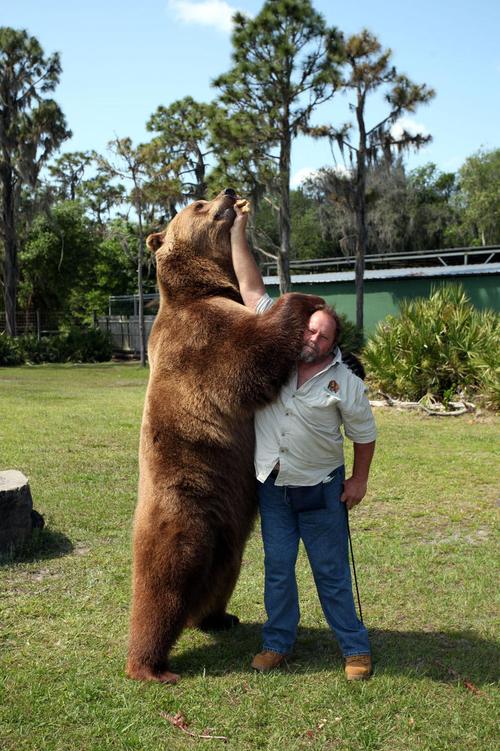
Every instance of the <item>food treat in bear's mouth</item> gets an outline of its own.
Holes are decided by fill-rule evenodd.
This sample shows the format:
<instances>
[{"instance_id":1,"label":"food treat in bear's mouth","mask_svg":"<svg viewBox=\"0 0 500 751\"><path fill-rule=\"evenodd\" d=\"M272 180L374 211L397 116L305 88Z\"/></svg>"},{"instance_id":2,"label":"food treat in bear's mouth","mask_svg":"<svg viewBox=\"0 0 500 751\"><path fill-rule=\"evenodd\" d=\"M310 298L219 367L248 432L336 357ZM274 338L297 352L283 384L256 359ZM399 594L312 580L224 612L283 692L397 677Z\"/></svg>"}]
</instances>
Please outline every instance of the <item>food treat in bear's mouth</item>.
<instances>
[{"instance_id":1,"label":"food treat in bear's mouth","mask_svg":"<svg viewBox=\"0 0 500 751\"><path fill-rule=\"evenodd\" d=\"M246 199L239 199L235 204L242 212L243 213L249 213L251 208L250 202Z\"/></svg>"}]
</instances>

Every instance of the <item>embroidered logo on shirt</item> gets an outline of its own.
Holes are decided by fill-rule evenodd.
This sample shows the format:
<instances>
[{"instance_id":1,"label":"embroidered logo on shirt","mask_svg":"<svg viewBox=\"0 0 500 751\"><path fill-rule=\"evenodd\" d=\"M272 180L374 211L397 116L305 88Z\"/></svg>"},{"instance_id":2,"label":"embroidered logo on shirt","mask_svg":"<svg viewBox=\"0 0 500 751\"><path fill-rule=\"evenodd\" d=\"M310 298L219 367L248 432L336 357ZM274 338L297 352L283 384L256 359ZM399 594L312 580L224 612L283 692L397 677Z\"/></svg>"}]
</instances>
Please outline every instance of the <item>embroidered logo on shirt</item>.
<instances>
[{"instance_id":1,"label":"embroidered logo on shirt","mask_svg":"<svg viewBox=\"0 0 500 751\"><path fill-rule=\"evenodd\" d=\"M330 391L334 393L338 393L339 389L339 385L335 380L331 380L328 384L327 389Z\"/></svg>"}]
</instances>

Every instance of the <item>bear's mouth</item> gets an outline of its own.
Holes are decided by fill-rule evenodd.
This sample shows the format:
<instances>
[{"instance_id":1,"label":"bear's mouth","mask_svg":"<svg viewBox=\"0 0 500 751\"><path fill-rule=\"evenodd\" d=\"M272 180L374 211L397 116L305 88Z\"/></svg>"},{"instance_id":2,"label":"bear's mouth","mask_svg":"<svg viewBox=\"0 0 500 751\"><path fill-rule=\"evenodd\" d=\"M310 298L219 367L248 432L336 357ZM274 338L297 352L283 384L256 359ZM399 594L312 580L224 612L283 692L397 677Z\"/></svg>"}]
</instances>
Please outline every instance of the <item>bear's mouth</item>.
<instances>
[{"instance_id":1,"label":"bear's mouth","mask_svg":"<svg viewBox=\"0 0 500 751\"><path fill-rule=\"evenodd\" d=\"M232 223L236 216L234 209L231 205L227 207L219 210L214 214L214 221L227 221L228 223Z\"/></svg>"}]
</instances>

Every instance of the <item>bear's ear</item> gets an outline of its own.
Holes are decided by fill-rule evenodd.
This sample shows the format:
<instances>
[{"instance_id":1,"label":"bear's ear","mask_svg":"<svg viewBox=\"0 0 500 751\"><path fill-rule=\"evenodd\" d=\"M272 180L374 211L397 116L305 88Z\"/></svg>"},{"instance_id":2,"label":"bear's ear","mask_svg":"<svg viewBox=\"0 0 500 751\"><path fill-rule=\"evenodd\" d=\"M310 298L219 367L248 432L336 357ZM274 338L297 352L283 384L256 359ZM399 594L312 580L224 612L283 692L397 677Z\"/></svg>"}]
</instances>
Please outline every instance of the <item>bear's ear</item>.
<instances>
[{"instance_id":1,"label":"bear's ear","mask_svg":"<svg viewBox=\"0 0 500 751\"><path fill-rule=\"evenodd\" d=\"M149 235L146 240L147 247L152 251L155 252L160 248L163 243L165 236L165 232L154 233Z\"/></svg>"}]
</instances>

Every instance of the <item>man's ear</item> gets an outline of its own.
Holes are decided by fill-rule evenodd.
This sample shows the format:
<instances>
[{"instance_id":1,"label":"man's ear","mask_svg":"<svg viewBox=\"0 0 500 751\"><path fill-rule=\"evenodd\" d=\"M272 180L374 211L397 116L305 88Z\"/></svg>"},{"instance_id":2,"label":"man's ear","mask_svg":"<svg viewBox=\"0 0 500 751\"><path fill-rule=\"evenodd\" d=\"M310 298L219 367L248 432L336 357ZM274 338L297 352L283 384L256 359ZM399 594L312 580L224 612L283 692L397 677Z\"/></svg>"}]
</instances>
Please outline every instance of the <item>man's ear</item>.
<instances>
[{"instance_id":1,"label":"man's ear","mask_svg":"<svg viewBox=\"0 0 500 751\"><path fill-rule=\"evenodd\" d=\"M161 232L155 233L149 235L146 240L146 245L152 252L156 252L160 248L164 241L165 235L165 231Z\"/></svg>"}]
</instances>

